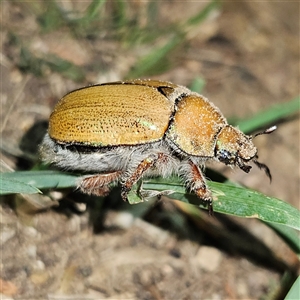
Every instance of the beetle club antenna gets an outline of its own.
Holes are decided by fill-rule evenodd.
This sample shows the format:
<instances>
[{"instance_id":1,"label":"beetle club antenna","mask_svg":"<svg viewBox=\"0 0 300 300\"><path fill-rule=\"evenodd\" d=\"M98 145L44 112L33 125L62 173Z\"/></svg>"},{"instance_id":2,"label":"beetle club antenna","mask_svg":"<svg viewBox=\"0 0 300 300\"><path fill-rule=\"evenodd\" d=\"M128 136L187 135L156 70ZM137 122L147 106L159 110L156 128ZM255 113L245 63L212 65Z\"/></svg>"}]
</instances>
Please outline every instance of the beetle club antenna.
<instances>
[{"instance_id":1,"label":"beetle club antenna","mask_svg":"<svg viewBox=\"0 0 300 300\"><path fill-rule=\"evenodd\" d=\"M276 127L275 125L261 132L255 134L253 138L257 137L257 136L265 134L269 134L276 130L277 129L277 125Z\"/></svg>"},{"instance_id":2,"label":"beetle club antenna","mask_svg":"<svg viewBox=\"0 0 300 300\"><path fill-rule=\"evenodd\" d=\"M268 177L269 177L271 183L272 180L272 177L269 169L266 165L257 161L257 155L256 158L253 162L261 169L263 169ZM266 134L270 134L271 133L277 129L277 126L274 125L267 129L261 132L255 134L253 137L254 138L260 135Z\"/></svg>"}]
</instances>

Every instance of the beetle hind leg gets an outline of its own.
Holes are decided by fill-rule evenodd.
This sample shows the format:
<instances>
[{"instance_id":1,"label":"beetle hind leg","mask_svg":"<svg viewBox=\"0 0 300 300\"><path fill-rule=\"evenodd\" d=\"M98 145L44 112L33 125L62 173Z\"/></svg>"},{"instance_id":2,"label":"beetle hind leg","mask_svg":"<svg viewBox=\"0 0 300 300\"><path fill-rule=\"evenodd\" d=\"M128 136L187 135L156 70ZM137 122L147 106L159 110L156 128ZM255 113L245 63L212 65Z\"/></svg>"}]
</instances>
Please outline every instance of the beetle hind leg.
<instances>
[{"instance_id":1,"label":"beetle hind leg","mask_svg":"<svg viewBox=\"0 0 300 300\"><path fill-rule=\"evenodd\" d=\"M122 173L121 171L115 171L115 172L100 174L89 175L84 177L80 179L80 181L78 185L78 188L84 193L97 196L106 196L109 192L110 191L109 184L113 183L113 182L117 181Z\"/></svg>"}]
</instances>

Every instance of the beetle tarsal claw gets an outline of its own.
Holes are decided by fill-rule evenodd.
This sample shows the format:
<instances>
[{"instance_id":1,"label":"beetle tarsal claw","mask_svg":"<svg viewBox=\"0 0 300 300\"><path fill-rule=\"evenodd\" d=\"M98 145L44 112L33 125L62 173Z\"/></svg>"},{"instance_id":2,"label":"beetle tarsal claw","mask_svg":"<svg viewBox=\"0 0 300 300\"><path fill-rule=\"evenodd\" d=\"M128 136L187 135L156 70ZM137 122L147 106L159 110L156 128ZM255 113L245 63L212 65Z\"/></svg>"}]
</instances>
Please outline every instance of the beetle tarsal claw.
<instances>
[{"instance_id":1,"label":"beetle tarsal claw","mask_svg":"<svg viewBox=\"0 0 300 300\"><path fill-rule=\"evenodd\" d=\"M213 206L213 201L214 200L210 199L208 205L208 212L210 216L213 216L214 215Z\"/></svg>"},{"instance_id":2,"label":"beetle tarsal claw","mask_svg":"<svg viewBox=\"0 0 300 300\"><path fill-rule=\"evenodd\" d=\"M130 190L131 189L123 185L121 187L121 197L124 202L128 202L128 194Z\"/></svg>"}]
</instances>

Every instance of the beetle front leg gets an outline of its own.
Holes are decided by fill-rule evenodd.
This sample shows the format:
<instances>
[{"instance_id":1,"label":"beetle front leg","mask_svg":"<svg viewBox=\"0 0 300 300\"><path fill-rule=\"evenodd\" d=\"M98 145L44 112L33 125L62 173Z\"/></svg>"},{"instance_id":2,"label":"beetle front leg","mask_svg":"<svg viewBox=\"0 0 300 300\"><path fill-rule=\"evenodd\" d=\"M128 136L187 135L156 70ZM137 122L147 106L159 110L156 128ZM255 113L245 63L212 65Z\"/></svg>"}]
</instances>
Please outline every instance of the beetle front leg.
<instances>
[{"instance_id":1,"label":"beetle front leg","mask_svg":"<svg viewBox=\"0 0 300 300\"><path fill-rule=\"evenodd\" d=\"M139 163L139 164L129 176L123 181L122 186L121 196L123 200L127 202L128 201L127 196L132 187L138 180L142 178L143 174L152 167L158 162L160 161L164 161L168 158L165 154L161 153L153 153Z\"/></svg>"},{"instance_id":2,"label":"beetle front leg","mask_svg":"<svg viewBox=\"0 0 300 300\"><path fill-rule=\"evenodd\" d=\"M192 191L202 200L208 203L208 209L209 215L213 215L213 204L211 191L207 188L206 182L203 174L201 170L198 165L189 160L184 166L184 174L183 174L186 180L186 184L189 188Z\"/></svg>"}]
</instances>

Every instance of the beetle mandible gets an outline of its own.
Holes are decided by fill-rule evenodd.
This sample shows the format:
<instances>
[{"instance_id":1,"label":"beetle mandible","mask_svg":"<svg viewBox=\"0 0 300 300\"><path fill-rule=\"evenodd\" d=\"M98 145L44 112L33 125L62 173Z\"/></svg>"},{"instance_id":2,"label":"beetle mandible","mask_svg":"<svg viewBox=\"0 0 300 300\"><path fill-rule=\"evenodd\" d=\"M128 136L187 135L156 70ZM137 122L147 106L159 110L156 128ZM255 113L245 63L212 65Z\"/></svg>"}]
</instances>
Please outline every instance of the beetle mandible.
<instances>
[{"instance_id":1,"label":"beetle mandible","mask_svg":"<svg viewBox=\"0 0 300 300\"><path fill-rule=\"evenodd\" d=\"M169 176L173 174L179 174L183 179L187 188L194 192L197 196L208 203L209 212L212 213L212 195L207 186L205 178L201 169L206 161L214 159L230 166L236 166L248 173L252 167L247 164L251 161L266 172L271 181L270 169L264 164L257 161L257 150L252 141L253 137L246 135L236 128L228 124L225 118L217 107L202 95L191 91L186 87L163 81L137 79L128 81L107 83L86 87L70 92L59 101L50 117L48 132L45 136L40 148L42 160L55 165L59 168L82 171L90 174L80 178L78 186L83 193L103 196L107 194L111 183L118 182L121 186L121 195L123 200L127 200L127 194L135 183L143 177L154 176ZM270 133L276 129L275 126L258 134Z\"/></svg>"}]
</instances>

